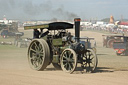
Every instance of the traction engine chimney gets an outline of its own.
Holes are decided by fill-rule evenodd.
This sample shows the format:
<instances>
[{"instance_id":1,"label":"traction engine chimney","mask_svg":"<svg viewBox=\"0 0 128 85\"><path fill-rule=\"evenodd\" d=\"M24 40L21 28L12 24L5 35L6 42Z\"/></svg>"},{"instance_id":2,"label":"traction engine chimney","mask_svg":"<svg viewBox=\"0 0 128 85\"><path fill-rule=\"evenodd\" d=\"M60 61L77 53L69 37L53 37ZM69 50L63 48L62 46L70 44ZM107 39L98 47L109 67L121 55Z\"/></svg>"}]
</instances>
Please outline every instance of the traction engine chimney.
<instances>
[{"instance_id":1,"label":"traction engine chimney","mask_svg":"<svg viewBox=\"0 0 128 85\"><path fill-rule=\"evenodd\" d=\"M81 19L80 18L76 18L74 19L75 25L75 34L76 42L79 42L80 40L80 23Z\"/></svg>"}]
</instances>

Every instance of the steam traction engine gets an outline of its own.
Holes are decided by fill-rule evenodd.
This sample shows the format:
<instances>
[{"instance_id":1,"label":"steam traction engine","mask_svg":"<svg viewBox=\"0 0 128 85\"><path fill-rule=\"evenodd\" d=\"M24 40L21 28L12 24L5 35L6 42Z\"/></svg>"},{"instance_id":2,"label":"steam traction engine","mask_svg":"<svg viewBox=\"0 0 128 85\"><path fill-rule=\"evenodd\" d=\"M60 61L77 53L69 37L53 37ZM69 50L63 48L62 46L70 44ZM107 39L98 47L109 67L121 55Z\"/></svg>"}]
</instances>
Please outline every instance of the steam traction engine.
<instances>
[{"instance_id":1,"label":"steam traction engine","mask_svg":"<svg viewBox=\"0 0 128 85\"><path fill-rule=\"evenodd\" d=\"M123 36L115 36L121 39L123 40L119 42L114 42L113 45L113 47L117 55L123 55L128 56L128 36L127 36L121 35Z\"/></svg>"},{"instance_id":2,"label":"steam traction engine","mask_svg":"<svg viewBox=\"0 0 128 85\"><path fill-rule=\"evenodd\" d=\"M61 69L66 72L71 73L73 73L79 65L84 71L89 72L94 72L97 66L98 60L97 62L97 57L95 53L90 47L91 43L87 41L91 38L81 38L79 37L80 33L80 18L76 18L75 20L74 18L75 24L75 36L71 35L71 33L66 31L66 29L72 29L74 25L66 22L55 22L47 24L38 25L30 26L24 26L25 30L30 29L36 29L40 28L41 32L39 39L33 39L29 46L28 51L28 60L31 68L35 70L44 70L51 62L56 69ZM86 39L86 41L82 41L82 39ZM46 32L44 32L44 29L46 29Z\"/></svg>"}]
</instances>

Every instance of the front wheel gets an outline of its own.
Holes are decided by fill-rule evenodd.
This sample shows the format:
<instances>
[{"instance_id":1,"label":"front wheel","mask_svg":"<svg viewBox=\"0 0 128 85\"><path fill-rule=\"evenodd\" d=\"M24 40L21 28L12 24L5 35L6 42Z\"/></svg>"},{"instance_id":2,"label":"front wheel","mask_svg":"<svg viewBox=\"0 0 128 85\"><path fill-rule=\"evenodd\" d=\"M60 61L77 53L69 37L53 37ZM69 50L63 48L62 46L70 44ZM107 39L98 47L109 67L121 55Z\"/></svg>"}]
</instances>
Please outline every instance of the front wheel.
<instances>
[{"instance_id":1,"label":"front wheel","mask_svg":"<svg viewBox=\"0 0 128 85\"><path fill-rule=\"evenodd\" d=\"M66 49L62 52L60 62L61 62L61 66L62 70L68 73L73 73L77 65L77 56L75 51L71 49L67 48L69 49Z\"/></svg>"}]
</instances>

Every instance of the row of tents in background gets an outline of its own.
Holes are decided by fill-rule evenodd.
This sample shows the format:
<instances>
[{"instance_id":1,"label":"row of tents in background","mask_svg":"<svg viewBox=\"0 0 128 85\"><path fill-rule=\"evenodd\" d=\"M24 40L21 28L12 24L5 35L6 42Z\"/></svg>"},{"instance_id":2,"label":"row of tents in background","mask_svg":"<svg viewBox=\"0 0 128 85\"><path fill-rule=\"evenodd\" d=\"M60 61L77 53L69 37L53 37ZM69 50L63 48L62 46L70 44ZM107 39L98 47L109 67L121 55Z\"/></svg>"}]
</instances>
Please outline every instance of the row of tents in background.
<instances>
[{"instance_id":1,"label":"row of tents in background","mask_svg":"<svg viewBox=\"0 0 128 85\"><path fill-rule=\"evenodd\" d=\"M114 17L112 16L110 16L110 18L109 22L99 21L81 21L80 26L81 24L81 30L87 29L96 30L100 30L109 31L115 33L120 33L127 32L128 30L128 20L127 22L121 21L114 21ZM22 22L17 20L7 20L5 16L4 15L3 20L0 20L0 30L2 35L7 34L11 36L12 34L12 36L16 34L13 33L18 32L19 32L18 29L20 26L31 25L39 24L43 24L52 22L56 21L49 21L50 20L45 21L47 20L43 21L39 20L40 21L35 20L34 22L34 20L30 21L26 21ZM64 22L68 22L74 24L74 21L69 21L59 20L55 20L57 21L55 22L61 22L60 21ZM8 32L8 33L5 32L9 31Z\"/></svg>"},{"instance_id":2,"label":"row of tents in background","mask_svg":"<svg viewBox=\"0 0 128 85\"><path fill-rule=\"evenodd\" d=\"M123 22L125 21L114 21L113 15L112 17L111 15L109 22L97 21L95 23L89 22L81 22L81 30L85 29L90 30L106 31L108 31L112 33L124 33L128 34L128 21Z\"/></svg>"},{"instance_id":3,"label":"row of tents in background","mask_svg":"<svg viewBox=\"0 0 128 85\"><path fill-rule=\"evenodd\" d=\"M116 24L103 24L105 23L101 24L101 22L97 22L96 24L91 24L85 25L87 24L81 24L81 30L91 30L102 31L106 31L112 33L119 33L128 35L128 25ZM121 23L123 22L118 22ZM99 23L100 23L100 24L99 25Z\"/></svg>"}]
</instances>

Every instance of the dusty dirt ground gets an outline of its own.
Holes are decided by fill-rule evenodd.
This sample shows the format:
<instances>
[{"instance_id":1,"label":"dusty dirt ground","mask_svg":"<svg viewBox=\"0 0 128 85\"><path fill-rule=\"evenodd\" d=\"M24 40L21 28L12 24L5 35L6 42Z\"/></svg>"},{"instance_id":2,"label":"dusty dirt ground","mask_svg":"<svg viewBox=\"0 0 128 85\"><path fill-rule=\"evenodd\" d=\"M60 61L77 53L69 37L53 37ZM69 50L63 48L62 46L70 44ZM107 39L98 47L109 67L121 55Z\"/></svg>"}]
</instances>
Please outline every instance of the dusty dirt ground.
<instances>
[{"instance_id":1,"label":"dusty dirt ground","mask_svg":"<svg viewBox=\"0 0 128 85\"><path fill-rule=\"evenodd\" d=\"M102 47L102 33L87 31L81 31L81 36L83 37L87 36L90 37L94 37L97 43L97 48L98 64L97 69L95 73L82 73L79 71L72 73L74 74L69 74L64 72L60 70L55 70L53 66L51 65L50 65L43 71L35 71L31 69L30 68L27 59L27 48L19 48L14 46L0 45L0 85L128 85L128 56L117 56L114 51L114 50L110 48L106 48ZM30 37L32 36L32 31L25 31L22 29L18 29L21 31L23 31L25 32L25 36ZM74 30L68 30L71 31L74 35Z\"/></svg>"}]
</instances>

